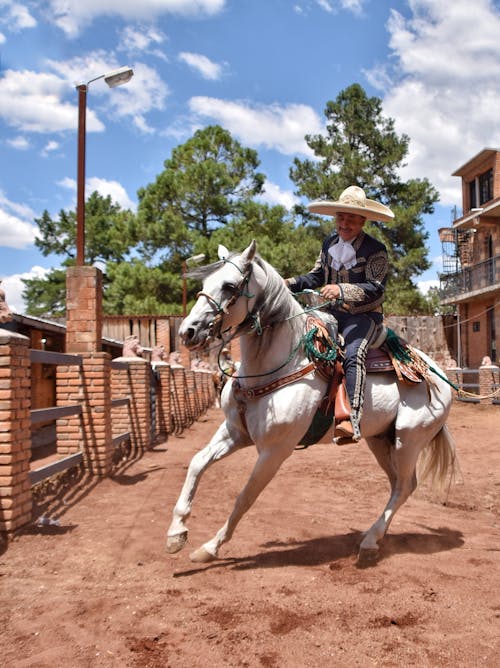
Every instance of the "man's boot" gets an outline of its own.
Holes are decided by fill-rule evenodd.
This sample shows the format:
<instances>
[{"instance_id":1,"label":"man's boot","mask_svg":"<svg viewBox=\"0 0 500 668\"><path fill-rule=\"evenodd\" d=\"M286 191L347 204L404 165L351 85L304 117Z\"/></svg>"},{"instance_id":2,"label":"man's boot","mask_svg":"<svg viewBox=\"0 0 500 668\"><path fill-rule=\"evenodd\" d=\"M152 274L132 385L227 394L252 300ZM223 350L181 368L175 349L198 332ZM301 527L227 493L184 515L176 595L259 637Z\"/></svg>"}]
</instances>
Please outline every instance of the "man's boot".
<instances>
[{"instance_id":1,"label":"man's boot","mask_svg":"<svg viewBox=\"0 0 500 668\"><path fill-rule=\"evenodd\" d=\"M353 415L351 415L349 420L343 420L335 425L333 442L338 445L344 445L357 442L361 439L361 435L357 418Z\"/></svg>"}]
</instances>

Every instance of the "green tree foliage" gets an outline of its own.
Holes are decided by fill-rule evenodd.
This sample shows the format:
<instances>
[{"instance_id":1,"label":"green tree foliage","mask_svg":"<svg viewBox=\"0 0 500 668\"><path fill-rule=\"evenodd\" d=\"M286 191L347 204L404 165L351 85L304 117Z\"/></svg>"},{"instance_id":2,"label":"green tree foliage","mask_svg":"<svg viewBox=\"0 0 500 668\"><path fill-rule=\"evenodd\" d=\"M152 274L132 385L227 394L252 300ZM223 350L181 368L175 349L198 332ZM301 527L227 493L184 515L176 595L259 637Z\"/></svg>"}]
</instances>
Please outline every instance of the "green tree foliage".
<instances>
[{"instance_id":1,"label":"green tree foliage","mask_svg":"<svg viewBox=\"0 0 500 668\"><path fill-rule=\"evenodd\" d=\"M54 269L43 278L27 279L22 279L26 287L23 291L23 297L27 305L27 313L34 316L39 316L64 317L66 310L66 271L62 269Z\"/></svg>"},{"instance_id":2,"label":"green tree foliage","mask_svg":"<svg viewBox=\"0 0 500 668\"><path fill-rule=\"evenodd\" d=\"M245 204L242 208L239 217L235 218L225 226L214 231L206 245L206 254L212 259L216 259L218 244L222 244L230 250L238 251L244 249L254 238L257 242L258 253L276 268L282 276L290 276L297 266L308 266L310 257L318 252L318 241L306 227L295 225L295 218L283 206L271 206L252 201Z\"/></svg>"},{"instance_id":3,"label":"green tree foliage","mask_svg":"<svg viewBox=\"0 0 500 668\"><path fill-rule=\"evenodd\" d=\"M247 202L262 191L265 176L257 171L259 160L255 151L243 147L231 137L230 133L219 126L210 126L196 132L192 138L172 151L172 156L164 162L165 169L154 182L139 190L138 225L143 256L149 258L159 251L166 258L176 254L181 258L192 254L195 239L199 236L208 239L217 227L228 224Z\"/></svg>"},{"instance_id":4,"label":"green tree foliage","mask_svg":"<svg viewBox=\"0 0 500 668\"><path fill-rule=\"evenodd\" d=\"M182 286L179 272L173 273L162 266L150 267L137 258L135 258L128 262L108 262L106 266L107 287L104 294L103 310L109 314L143 315L152 314L161 315L180 314L179 306L182 302Z\"/></svg>"},{"instance_id":5,"label":"green tree foliage","mask_svg":"<svg viewBox=\"0 0 500 668\"><path fill-rule=\"evenodd\" d=\"M133 216L131 212L123 210L118 203L113 203L110 196L104 197L97 192L93 192L85 203L85 262L90 265L97 261L103 261L112 260L119 261L123 260L129 249L133 239ZM39 228L40 233L35 240L35 244L44 255L56 254L68 259L76 259L76 212L61 210L57 219L52 219L47 211L44 211L41 218L35 220Z\"/></svg>"},{"instance_id":6,"label":"green tree foliage","mask_svg":"<svg viewBox=\"0 0 500 668\"><path fill-rule=\"evenodd\" d=\"M130 211L124 210L108 196L104 197L93 191L86 203L85 236L85 260L87 264L113 262L120 262L124 260L135 238L134 217ZM76 257L76 212L61 210L58 217L53 219L46 210L39 219L35 219L40 231L34 243L46 257L52 254L62 256L61 264L65 267L73 265ZM65 298L66 294L65 271L61 269L54 269L43 278L22 279L26 287L22 294L27 306L27 313L32 315L61 316L65 315Z\"/></svg>"},{"instance_id":7,"label":"green tree foliage","mask_svg":"<svg viewBox=\"0 0 500 668\"><path fill-rule=\"evenodd\" d=\"M426 178L403 181L399 175L408 151L409 139L406 135L398 136L394 128L394 120L383 116L381 100L375 97L368 97L361 85L355 84L340 92L335 101L329 101L326 106L326 135L306 135L306 140L317 159L295 160L289 174L297 187L297 194L309 199L336 199L348 185L358 185L364 189L368 197L386 204L395 212L395 221L390 223L370 222L365 226L368 232L387 245L391 267L386 299L386 312L397 314L425 311L425 300L412 280L431 266L427 258L426 242L428 237L422 216L433 212L438 193ZM312 217L302 208L305 223L310 224ZM325 230L325 222L318 225Z\"/></svg>"}]
</instances>

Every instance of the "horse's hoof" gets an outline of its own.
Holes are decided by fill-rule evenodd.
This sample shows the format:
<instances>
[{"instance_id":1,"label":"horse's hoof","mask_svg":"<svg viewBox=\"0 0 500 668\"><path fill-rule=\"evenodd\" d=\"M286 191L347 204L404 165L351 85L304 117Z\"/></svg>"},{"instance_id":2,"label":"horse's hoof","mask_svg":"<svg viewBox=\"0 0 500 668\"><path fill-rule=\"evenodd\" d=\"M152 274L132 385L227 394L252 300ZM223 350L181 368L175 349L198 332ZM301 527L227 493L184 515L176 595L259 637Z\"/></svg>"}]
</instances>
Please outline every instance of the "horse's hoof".
<instances>
[{"instance_id":1,"label":"horse's hoof","mask_svg":"<svg viewBox=\"0 0 500 668\"><path fill-rule=\"evenodd\" d=\"M185 545L187 541L188 533L189 532L185 531L179 534L171 536L167 536L167 540L166 547L167 552L172 554L180 551Z\"/></svg>"},{"instance_id":2,"label":"horse's hoof","mask_svg":"<svg viewBox=\"0 0 500 668\"><path fill-rule=\"evenodd\" d=\"M380 553L378 548L360 548L358 553L357 562L357 566L361 568L366 568L372 566L376 564L380 557Z\"/></svg>"},{"instance_id":3,"label":"horse's hoof","mask_svg":"<svg viewBox=\"0 0 500 668\"><path fill-rule=\"evenodd\" d=\"M208 563L212 561L216 560L217 557L211 553L202 546L190 554L190 561L197 563Z\"/></svg>"}]
</instances>

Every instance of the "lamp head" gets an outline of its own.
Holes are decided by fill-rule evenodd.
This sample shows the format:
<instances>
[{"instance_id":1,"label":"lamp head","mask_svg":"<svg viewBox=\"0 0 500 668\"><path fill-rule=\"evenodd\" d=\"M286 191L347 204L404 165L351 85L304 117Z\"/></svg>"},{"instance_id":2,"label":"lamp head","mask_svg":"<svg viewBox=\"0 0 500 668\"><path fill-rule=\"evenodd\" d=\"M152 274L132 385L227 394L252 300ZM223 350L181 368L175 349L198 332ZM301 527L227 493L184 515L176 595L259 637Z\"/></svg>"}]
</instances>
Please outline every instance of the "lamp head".
<instances>
[{"instance_id":1,"label":"lamp head","mask_svg":"<svg viewBox=\"0 0 500 668\"><path fill-rule=\"evenodd\" d=\"M113 88L126 83L132 78L133 74L132 68L128 67L122 67L118 69L110 72L104 76L104 80L109 87Z\"/></svg>"},{"instance_id":2,"label":"lamp head","mask_svg":"<svg viewBox=\"0 0 500 668\"><path fill-rule=\"evenodd\" d=\"M205 254L199 254L190 257L186 259L186 265L189 266L199 263L205 259Z\"/></svg>"}]
</instances>

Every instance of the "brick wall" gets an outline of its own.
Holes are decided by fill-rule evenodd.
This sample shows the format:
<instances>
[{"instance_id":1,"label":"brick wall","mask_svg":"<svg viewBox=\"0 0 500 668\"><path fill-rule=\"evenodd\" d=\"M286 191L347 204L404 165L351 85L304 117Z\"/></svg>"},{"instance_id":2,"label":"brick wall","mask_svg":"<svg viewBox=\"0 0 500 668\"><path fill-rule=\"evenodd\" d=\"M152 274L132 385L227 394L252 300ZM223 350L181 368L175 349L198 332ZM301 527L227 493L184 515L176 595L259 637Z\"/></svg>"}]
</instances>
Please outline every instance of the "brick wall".
<instances>
[{"instance_id":1,"label":"brick wall","mask_svg":"<svg viewBox=\"0 0 500 668\"><path fill-rule=\"evenodd\" d=\"M5 532L13 531L31 520L32 503L29 473L29 463L31 452L31 422L29 341L26 337L0 329L0 531Z\"/></svg>"}]
</instances>

